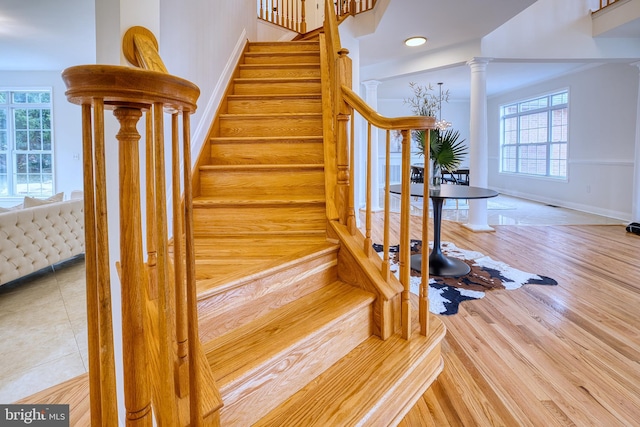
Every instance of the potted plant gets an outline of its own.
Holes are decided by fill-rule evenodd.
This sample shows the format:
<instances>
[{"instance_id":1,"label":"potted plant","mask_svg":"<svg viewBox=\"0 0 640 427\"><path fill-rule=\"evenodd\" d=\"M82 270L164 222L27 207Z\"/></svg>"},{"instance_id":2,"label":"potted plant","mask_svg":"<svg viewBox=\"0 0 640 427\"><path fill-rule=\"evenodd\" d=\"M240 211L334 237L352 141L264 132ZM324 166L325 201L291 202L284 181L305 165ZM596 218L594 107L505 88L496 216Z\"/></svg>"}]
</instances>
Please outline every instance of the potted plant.
<instances>
[{"instance_id":1,"label":"potted plant","mask_svg":"<svg viewBox=\"0 0 640 427\"><path fill-rule=\"evenodd\" d=\"M428 159L431 163L430 174L430 187L435 188L439 187L441 179L441 170L452 172L458 168L467 152L467 147L464 139L460 139L459 131L449 128L451 124L440 119L436 123L437 128L430 130L430 146ZM432 85L423 86L410 82L410 86L414 93L413 97L405 99L405 103L409 104L414 114L425 116L439 117L441 112L441 102L448 102L449 91L442 92L441 83L439 83L439 94L435 94ZM412 137L417 143L420 150L420 154L426 156L425 142L426 138L426 131L418 130L412 132Z\"/></svg>"}]
</instances>

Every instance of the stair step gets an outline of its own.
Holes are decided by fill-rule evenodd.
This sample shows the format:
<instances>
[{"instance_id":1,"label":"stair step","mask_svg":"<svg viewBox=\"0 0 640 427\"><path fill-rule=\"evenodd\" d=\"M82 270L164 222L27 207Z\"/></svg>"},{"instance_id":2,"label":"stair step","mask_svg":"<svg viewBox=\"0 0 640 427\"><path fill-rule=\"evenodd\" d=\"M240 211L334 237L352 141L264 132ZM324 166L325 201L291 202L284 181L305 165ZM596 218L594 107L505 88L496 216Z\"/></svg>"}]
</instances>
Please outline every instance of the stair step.
<instances>
[{"instance_id":1,"label":"stair step","mask_svg":"<svg viewBox=\"0 0 640 427\"><path fill-rule=\"evenodd\" d=\"M234 280L228 277L226 281L202 280L198 281L198 310L200 322L203 326L200 330L201 341L207 342L243 325L271 311L319 289L337 280L337 257L338 245L325 241L301 247L294 245L295 239L286 239L290 245L282 250L285 239L279 238L271 244L261 244L263 251L257 254L234 251L222 254L215 248L211 253L220 260L232 263L239 258L252 260L248 266L260 264L262 268L253 274ZM281 251L275 258L273 250ZM258 257L270 255L263 260Z\"/></svg>"},{"instance_id":2,"label":"stair step","mask_svg":"<svg viewBox=\"0 0 640 427\"><path fill-rule=\"evenodd\" d=\"M300 52L246 52L244 55L245 64L281 64L304 63L311 63L320 64L320 54L318 50L317 52L311 51L307 52L304 51Z\"/></svg>"},{"instance_id":3,"label":"stair step","mask_svg":"<svg viewBox=\"0 0 640 427\"><path fill-rule=\"evenodd\" d=\"M299 234L264 233L260 235L232 234L213 236L201 236L195 240L197 294L200 299L205 299L217 291L220 286L233 286L237 283L245 283L254 279L258 280L269 275L279 275L273 268L281 268L293 262L301 262L295 258L301 256L320 248L335 247L327 242L325 229L320 232L298 233ZM201 315L206 315L205 307L202 307Z\"/></svg>"},{"instance_id":4,"label":"stair step","mask_svg":"<svg viewBox=\"0 0 640 427\"><path fill-rule=\"evenodd\" d=\"M309 165L208 165L200 167L200 195L204 198L210 196L240 198L250 199L262 195L268 195L275 198L305 196L313 198L324 197L324 165L311 164Z\"/></svg>"},{"instance_id":5,"label":"stair step","mask_svg":"<svg viewBox=\"0 0 640 427\"><path fill-rule=\"evenodd\" d=\"M244 95L231 95L227 96L227 113L232 114L260 114L291 113L315 113L320 114L322 111L322 100L320 94L269 94L254 94L252 95L246 94Z\"/></svg>"},{"instance_id":6,"label":"stair step","mask_svg":"<svg viewBox=\"0 0 640 427\"><path fill-rule=\"evenodd\" d=\"M319 77L293 77L283 78L271 77L269 78L237 78L233 80L233 93L237 95L283 94L321 94L321 81Z\"/></svg>"},{"instance_id":7,"label":"stair step","mask_svg":"<svg viewBox=\"0 0 640 427\"><path fill-rule=\"evenodd\" d=\"M323 164L324 160L323 141L320 137L271 137L255 138L239 137L235 138L231 137L223 138L210 138L210 164L215 165L246 164L298 164L302 163L315 164Z\"/></svg>"},{"instance_id":8,"label":"stair step","mask_svg":"<svg viewBox=\"0 0 640 427\"><path fill-rule=\"evenodd\" d=\"M320 374L370 336L372 325L372 309L373 295L340 282L335 282L324 287L208 343L204 347L225 404L220 412L222 425L251 425Z\"/></svg>"},{"instance_id":9,"label":"stair step","mask_svg":"<svg viewBox=\"0 0 640 427\"><path fill-rule=\"evenodd\" d=\"M326 230L326 210L324 202L312 204L308 203L291 204L279 206L266 206L266 207L251 205L240 206L236 205L210 207L206 209L194 209L193 215L194 223L194 235L201 236L231 234L247 234L258 235L262 233L305 233L311 231L318 231Z\"/></svg>"},{"instance_id":10,"label":"stair step","mask_svg":"<svg viewBox=\"0 0 640 427\"><path fill-rule=\"evenodd\" d=\"M289 42L252 42L248 44L249 52L281 52L290 50L295 52L306 51L319 51L319 45L318 41L291 41Z\"/></svg>"},{"instance_id":11,"label":"stair step","mask_svg":"<svg viewBox=\"0 0 640 427\"><path fill-rule=\"evenodd\" d=\"M403 339L397 334L384 341L376 337L369 338L282 404L253 425L258 426L326 426L397 425L437 377L444 367L439 345L445 334L445 328L439 320L432 317L429 337L424 337L415 330L409 340Z\"/></svg>"},{"instance_id":12,"label":"stair step","mask_svg":"<svg viewBox=\"0 0 640 427\"><path fill-rule=\"evenodd\" d=\"M296 63L294 64L239 64L239 77L244 78L292 77L320 77L321 74L319 64L315 63L303 64L305 63Z\"/></svg>"},{"instance_id":13,"label":"stair step","mask_svg":"<svg viewBox=\"0 0 640 427\"><path fill-rule=\"evenodd\" d=\"M269 136L322 136L323 131L322 114L302 113L300 114L246 114L238 115L222 114L219 116L220 130L220 136L226 137L231 136L252 136L256 137Z\"/></svg>"}]
</instances>

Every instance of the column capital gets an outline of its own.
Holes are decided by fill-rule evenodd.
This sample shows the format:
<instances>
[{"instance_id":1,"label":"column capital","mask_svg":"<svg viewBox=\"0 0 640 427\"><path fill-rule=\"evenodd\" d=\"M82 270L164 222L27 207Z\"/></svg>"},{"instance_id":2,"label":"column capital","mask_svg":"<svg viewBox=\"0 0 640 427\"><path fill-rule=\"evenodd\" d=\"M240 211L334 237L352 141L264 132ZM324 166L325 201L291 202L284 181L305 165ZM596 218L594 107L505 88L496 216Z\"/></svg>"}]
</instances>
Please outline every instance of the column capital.
<instances>
[{"instance_id":1,"label":"column capital","mask_svg":"<svg viewBox=\"0 0 640 427\"><path fill-rule=\"evenodd\" d=\"M482 69L486 68L486 65L493 60L493 58L487 57L475 57L465 63L473 69L476 68L482 68Z\"/></svg>"},{"instance_id":2,"label":"column capital","mask_svg":"<svg viewBox=\"0 0 640 427\"><path fill-rule=\"evenodd\" d=\"M373 80L367 80L360 83L363 85L367 88L374 88L381 84L382 83L381 81Z\"/></svg>"}]
</instances>

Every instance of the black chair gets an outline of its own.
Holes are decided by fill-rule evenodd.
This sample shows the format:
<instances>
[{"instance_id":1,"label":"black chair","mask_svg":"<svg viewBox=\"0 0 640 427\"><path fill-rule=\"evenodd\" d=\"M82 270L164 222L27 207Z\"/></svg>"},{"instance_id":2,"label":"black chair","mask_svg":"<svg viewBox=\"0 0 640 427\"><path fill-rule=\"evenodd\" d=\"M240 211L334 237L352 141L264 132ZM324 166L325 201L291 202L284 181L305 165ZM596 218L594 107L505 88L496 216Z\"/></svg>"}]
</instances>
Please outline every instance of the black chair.
<instances>
[{"instance_id":1,"label":"black chair","mask_svg":"<svg viewBox=\"0 0 640 427\"><path fill-rule=\"evenodd\" d=\"M417 167L415 166L411 166L411 171L410 182L413 183L423 183L424 181L424 168Z\"/></svg>"}]
</instances>

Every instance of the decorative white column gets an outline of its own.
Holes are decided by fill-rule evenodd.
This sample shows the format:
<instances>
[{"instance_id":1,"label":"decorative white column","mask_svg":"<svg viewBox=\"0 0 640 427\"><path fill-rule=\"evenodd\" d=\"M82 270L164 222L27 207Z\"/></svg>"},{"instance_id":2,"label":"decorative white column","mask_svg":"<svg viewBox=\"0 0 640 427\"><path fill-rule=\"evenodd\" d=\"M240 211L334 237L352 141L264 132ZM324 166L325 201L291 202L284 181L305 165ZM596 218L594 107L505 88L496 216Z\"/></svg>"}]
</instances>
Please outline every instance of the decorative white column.
<instances>
[{"instance_id":1,"label":"decorative white column","mask_svg":"<svg viewBox=\"0 0 640 427\"><path fill-rule=\"evenodd\" d=\"M487 117L486 72L487 65L491 58L474 58L467 63L471 69L470 94L470 185L477 187L486 187L488 183L488 150ZM487 203L486 199L469 200L469 210L468 223L462 225L475 232L494 231L488 224Z\"/></svg>"},{"instance_id":2,"label":"decorative white column","mask_svg":"<svg viewBox=\"0 0 640 427\"><path fill-rule=\"evenodd\" d=\"M632 200L632 222L640 222L640 148L640 121L637 119L640 118L640 85L639 87L637 104L636 119L635 148L634 165L634 170L632 191L633 195ZM634 65L640 69L640 62L636 62L631 65Z\"/></svg>"},{"instance_id":3,"label":"decorative white column","mask_svg":"<svg viewBox=\"0 0 640 427\"><path fill-rule=\"evenodd\" d=\"M378 131L377 129L372 129L371 142L371 180L372 184L371 207L372 211L380 210L379 185L379 162ZM378 98L377 93L377 87L382 82L374 80L369 80L361 83L366 87L365 101L373 110L377 111L377 102ZM366 140L364 140L363 147L366 154ZM367 172L363 172L363 178L366 178L365 173ZM366 129L364 135L366 135Z\"/></svg>"}]
</instances>

